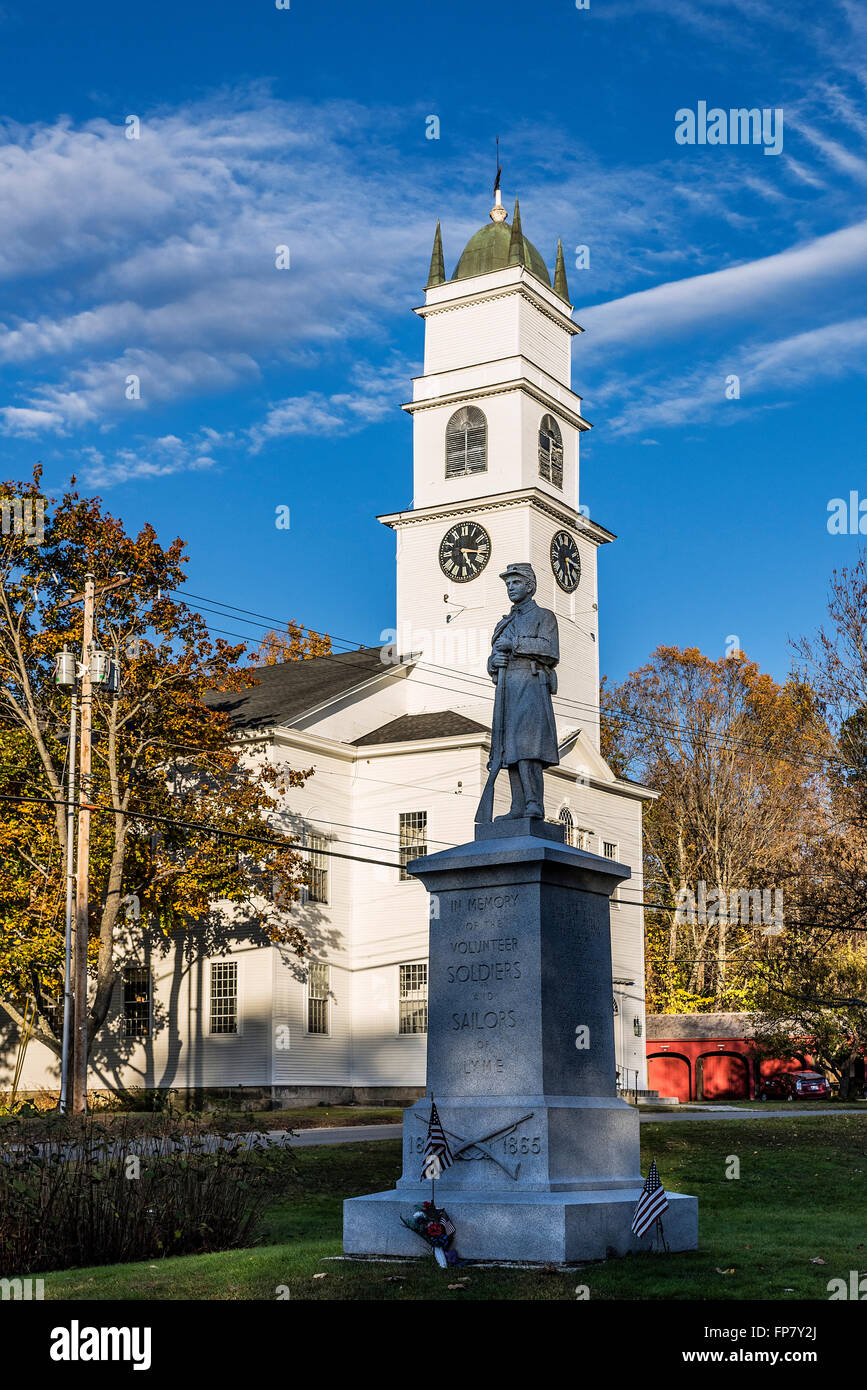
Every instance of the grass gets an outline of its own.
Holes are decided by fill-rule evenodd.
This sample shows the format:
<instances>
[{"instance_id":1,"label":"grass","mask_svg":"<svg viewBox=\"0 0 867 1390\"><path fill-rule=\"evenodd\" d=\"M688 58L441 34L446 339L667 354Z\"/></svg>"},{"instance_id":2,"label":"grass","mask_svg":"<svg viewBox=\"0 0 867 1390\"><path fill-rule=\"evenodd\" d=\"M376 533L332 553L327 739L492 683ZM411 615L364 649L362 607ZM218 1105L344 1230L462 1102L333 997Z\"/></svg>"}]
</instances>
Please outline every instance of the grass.
<instances>
[{"instance_id":1,"label":"grass","mask_svg":"<svg viewBox=\"0 0 867 1390\"><path fill-rule=\"evenodd\" d=\"M828 1300L827 1280L867 1269L867 1127L862 1116L818 1117L768 1121L642 1125L643 1169L654 1156L666 1187L699 1196L700 1250L681 1254L632 1256L567 1272L467 1268L444 1272L422 1248L419 1261L400 1264L341 1262L328 1258L341 1255L342 1198L392 1187L400 1171L400 1143L389 1140L297 1151L297 1166L281 1199L271 1207L257 1248L122 1266L68 1271L45 1276L45 1299L100 1300L275 1300L281 1287L295 1300L575 1300L577 1285L588 1285L591 1299L717 1299ZM725 1175L732 1154L740 1160L740 1179L728 1180Z\"/></svg>"},{"instance_id":2,"label":"grass","mask_svg":"<svg viewBox=\"0 0 867 1390\"><path fill-rule=\"evenodd\" d=\"M789 1102L782 1098L768 1101L750 1100L737 1100L689 1102L691 1108L715 1109L721 1107L733 1107L746 1110L791 1109L798 1112L808 1112L813 1106L844 1111L867 1113L867 1101L842 1101L833 1096L825 1099Z\"/></svg>"}]
</instances>

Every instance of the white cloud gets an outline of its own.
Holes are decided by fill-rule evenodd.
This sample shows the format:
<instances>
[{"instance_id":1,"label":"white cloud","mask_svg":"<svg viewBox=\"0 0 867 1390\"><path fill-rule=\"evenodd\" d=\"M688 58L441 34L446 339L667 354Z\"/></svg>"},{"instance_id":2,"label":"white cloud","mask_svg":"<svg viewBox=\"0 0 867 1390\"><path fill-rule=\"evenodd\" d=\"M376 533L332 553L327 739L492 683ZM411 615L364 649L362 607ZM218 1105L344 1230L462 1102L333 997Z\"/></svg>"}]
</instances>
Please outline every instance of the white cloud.
<instances>
[{"instance_id":1,"label":"white cloud","mask_svg":"<svg viewBox=\"0 0 867 1390\"><path fill-rule=\"evenodd\" d=\"M620 412L607 421L612 434L629 435L651 428L675 427L714 419L715 423L735 424L745 410L774 408L773 395L853 373L867 373L867 315L734 350L723 360L699 363L675 379L648 376L621 392ZM740 398L732 401L725 396L728 375L737 374L740 385Z\"/></svg>"},{"instance_id":2,"label":"white cloud","mask_svg":"<svg viewBox=\"0 0 867 1390\"><path fill-rule=\"evenodd\" d=\"M367 362L355 364L350 373L354 390L326 396L318 392L288 398L272 406L263 420L249 428L248 435L255 453L267 443L286 436L320 434L333 435L353 433L382 418L392 410L405 392L412 368L402 359L392 358L388 364L378 368Z\"/></svg>"},{"instance_id":3,"label":"white cloud","mask_svg":"<svg viewBox=\"0 0 867 1390\"><path fill-rule=\"evenodd\" d=\"M34 437L45 431L62 432L63 416L60 412L8 406L0 408L0 415L3 421L3 433L23 437Z\"/></svg>"},{"instance_id":4,"label":"white cloud","mask_svg":"<svg viewBox=\"0 0 867 1390\"><path fill-rule=\"evenodd\" d=\"M137 479L147 478L156 479L183 472L208 470L216 466L215 460L207 450L203 440L184 441L172 434L132 448L121 447L108 454L88 445L82 452L84 462L78 471L81 479L87 486L108 487Z\"/></svg>"},{"instance_id":5,"label":"white cloud","mask_svg":"<svg viewBox=\"0 0 867 1390\"><path fill-rule=\"evenodd\" d=\"M808 292L818 298L832 280L845 281L855 272L867 269L867 220L776 254L703 275L677 280L579 311L577 317L584 327L593 331L592 348L639 344L659 337L685 333L713 321L768 313L771 308L781 312L791 306L794 297Z\"/></svg>"}]
</instances>

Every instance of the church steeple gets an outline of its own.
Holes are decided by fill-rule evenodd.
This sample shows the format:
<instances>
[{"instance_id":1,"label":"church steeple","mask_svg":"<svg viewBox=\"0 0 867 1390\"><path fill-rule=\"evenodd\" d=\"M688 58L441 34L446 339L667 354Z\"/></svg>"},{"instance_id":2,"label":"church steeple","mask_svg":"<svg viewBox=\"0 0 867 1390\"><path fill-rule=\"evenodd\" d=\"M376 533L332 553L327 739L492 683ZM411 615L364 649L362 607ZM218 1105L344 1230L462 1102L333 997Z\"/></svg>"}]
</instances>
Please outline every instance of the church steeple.
<instances>
[{"instance_id":1,"label":"church steeple","mask_svg":"<svg viewBox=\"0 0 867 1390\"><path fill-rule=\"evenodd\" d=\"M438 220L436 229L430 264L428 281L425 288L429 289L444 284L446 280L440 222Z\"/></svg>"},{"instance_id":2,"label":"church steeple","mask_svg":"<svg viewBox=\"0 0 867 1390\"><path fill-rule=\"evenodd\" d=\"M553 288L555 293L568 304L569 302L569 295L562 244L562 239L558 237L558 244Z\"/></svg>"}]
</instances>

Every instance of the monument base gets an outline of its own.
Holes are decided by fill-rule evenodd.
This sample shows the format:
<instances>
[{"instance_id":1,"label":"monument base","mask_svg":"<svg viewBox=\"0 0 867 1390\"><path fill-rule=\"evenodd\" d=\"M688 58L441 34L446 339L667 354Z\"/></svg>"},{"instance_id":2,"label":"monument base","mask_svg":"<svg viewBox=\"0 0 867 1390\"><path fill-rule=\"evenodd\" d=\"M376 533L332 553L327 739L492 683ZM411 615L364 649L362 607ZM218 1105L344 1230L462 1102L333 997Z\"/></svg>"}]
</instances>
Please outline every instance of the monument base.
<instances>
[{"instance_id":1,"label":"monument base","mask_svg":"<svg viewBox=\"0 0 867 1390\"><path fill-rule=\"evenodd\" d=\"M467 1260L510 1261L561 1265L649 1251L653 1244L649 1233L640 1240L630 1232L632 1217L642 1189L641 1183L627 1187L549 1192L441 1190L437 1183L436 1202L446 1209L457 1230L453 1243L460 1257ZM429 1181L410 1189L382 1192L347 1200L344 1204L344 1251L348 1254L416 1256L425 1254L424 1242L401 1223L401 1216L408 1218L431 1196ZM671 1251L696 1250L698 1235L698 1201L692 1196L668 1193L669 1209L663 1214L664 1239Z\"/></svg>"},{"instance_id":2,"label":"monument base","mask_svg":"<svg viewBox=\"0 0 867 1390\"><path fill-rule=\"evenodd\" d=\"M562 827L524 817L477 826L476 840L412 862L407 868L436 896L430 931L427 1083L436 1101L438 1130L445 1138L450 1159L434 1186L422 1179L433 1105L430 1096L404 1113L403 1174L394 1190L349 1199L344 1206L344 1250L348 1255L417 1256L426 1252L424 1240L403 1225L428 1199L445 1208L456 1229L453 1248L466 1260L566 1265L652 1249L652 1239L633 1237L630 1226L642 1191L638 1112L617 1096L609 901L612 889L630 875L627 866L564 844ZM696 1249L698 1234L697 1198L671 1192L663 1221L665 1242L674 1251Z\"/></svg>"}]
</instances>

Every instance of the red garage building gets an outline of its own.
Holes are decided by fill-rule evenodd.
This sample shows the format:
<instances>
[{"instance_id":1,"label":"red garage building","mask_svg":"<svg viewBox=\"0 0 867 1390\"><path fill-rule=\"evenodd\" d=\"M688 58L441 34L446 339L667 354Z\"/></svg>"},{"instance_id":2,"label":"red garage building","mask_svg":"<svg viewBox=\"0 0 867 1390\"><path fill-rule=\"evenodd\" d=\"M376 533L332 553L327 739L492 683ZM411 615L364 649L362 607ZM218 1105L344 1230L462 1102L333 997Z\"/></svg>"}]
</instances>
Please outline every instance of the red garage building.
<instances>
[{"instance_id":1,"label":"red garage building","mask_svg":"<svg viewBox=\"0 0 867 1390\"><path fill-rule=\"evenodd\" d=\"M752 1014L702 1013L675 1015L651 1015L646 1018L647 1036L648 1088L681 1101L755 1099L760 1080L778 1073L810 1067L812 1060L804 1053L785 1059L759 1060L752 1038Z\"/></svg>"}]
</instances>

